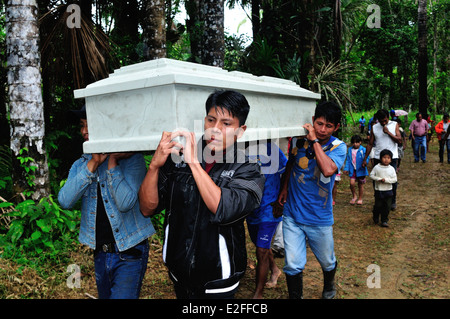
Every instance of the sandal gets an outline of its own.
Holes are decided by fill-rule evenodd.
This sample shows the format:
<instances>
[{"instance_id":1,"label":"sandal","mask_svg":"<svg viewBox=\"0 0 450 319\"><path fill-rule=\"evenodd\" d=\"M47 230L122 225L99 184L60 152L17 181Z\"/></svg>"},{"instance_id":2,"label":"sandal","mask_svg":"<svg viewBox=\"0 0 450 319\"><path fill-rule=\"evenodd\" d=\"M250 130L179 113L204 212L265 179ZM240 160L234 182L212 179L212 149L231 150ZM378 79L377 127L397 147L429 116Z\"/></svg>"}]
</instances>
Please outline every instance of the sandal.
<instances>
[{"instance_id":1,"label":"sandal","mask_svg":"<svg viewBox=\"0 0 450 319\"><path fill-rule=\"evenodd\" d=\"M352 199L350 202L351 205L354 205L356 200L357 199Z\"/></svg>"}]
</instances>

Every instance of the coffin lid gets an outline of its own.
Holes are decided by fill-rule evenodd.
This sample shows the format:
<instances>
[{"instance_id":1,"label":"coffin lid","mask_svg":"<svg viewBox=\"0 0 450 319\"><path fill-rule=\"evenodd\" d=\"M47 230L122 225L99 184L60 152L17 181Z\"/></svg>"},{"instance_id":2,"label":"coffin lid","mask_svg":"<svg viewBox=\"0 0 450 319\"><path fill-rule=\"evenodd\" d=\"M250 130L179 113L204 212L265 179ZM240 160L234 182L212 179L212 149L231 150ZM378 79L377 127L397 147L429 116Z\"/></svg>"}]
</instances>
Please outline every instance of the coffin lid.
<instances>
[{"instance_id":1,"label":"coffin lid","mask_svg":"<svg viewBox=\"0 0 450 319\"><path fill-rule=\"evenodd\" d=\"M294 82L288 80L265 76L255 76L250 74L237 71L227 71L220 68L194 63L163 58L122 67L114 71L109 77L88 85L86 88L73 91L75 98L84 98L92 96L137 89L174 84L181 84L201 86L234 90L256 92L262 92L266 94L273 94L300 97L310 99L320 99L320 94L302 88Z\"/></svg>"}]
</instances>

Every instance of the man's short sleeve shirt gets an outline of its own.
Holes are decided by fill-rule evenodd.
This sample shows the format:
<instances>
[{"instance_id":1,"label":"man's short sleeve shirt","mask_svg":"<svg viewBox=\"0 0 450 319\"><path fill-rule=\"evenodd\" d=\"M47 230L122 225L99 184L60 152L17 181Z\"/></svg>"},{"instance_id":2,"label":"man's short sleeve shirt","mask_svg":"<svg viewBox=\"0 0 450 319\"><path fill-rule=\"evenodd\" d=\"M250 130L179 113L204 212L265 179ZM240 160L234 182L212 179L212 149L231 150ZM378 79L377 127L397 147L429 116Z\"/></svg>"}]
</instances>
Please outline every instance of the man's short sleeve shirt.
<instances>
[{"instance_id":1,"label":"man's short sleeve shirt","mask_svg":"<svg viewBox=\"0 0 450 319\"><path fill-rule=\"evenodd\" d=\"M302 138L293 138L289 152L289 160L294 162L294 164L289 181L287 202L286 202L283 214L292 217L296 222L307 225L322 226L331 226L334 222L332 208L332 191L336 175L335 173L330 177L325 177L319 170L312 146L308 141ZM331 158L340 170L343 165L345 160L347 149L345 143L335 137L331 136L327 144L322 146L322 148L327 156Z\"/></svg>"}]
</instances>

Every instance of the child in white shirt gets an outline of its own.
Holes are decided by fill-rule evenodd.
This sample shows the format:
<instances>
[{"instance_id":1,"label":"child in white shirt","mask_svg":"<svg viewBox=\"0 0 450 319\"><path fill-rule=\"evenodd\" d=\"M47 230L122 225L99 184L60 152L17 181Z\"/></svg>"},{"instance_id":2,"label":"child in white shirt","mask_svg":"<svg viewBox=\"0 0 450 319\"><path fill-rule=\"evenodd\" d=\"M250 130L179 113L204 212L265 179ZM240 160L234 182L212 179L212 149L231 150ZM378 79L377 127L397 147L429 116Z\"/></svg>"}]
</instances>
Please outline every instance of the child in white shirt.
<instances>
[{"instance_id":1,"label":"child in white shirt","mask_svg":"<svg viewBox=\"0 0 450 319\"><path fill-rule=\"evenodd\" d=\"M397 177L395 169L390 164L393 155L391 151L385 149L380 152L380 163L373 168L370 174L370 178L375 181L375 203L373 209L373 220L377 225L381 214L381 227L388 227L388 215L391 209L393 195L392 184L397 182Z\"/></svg>"}]
</instances>

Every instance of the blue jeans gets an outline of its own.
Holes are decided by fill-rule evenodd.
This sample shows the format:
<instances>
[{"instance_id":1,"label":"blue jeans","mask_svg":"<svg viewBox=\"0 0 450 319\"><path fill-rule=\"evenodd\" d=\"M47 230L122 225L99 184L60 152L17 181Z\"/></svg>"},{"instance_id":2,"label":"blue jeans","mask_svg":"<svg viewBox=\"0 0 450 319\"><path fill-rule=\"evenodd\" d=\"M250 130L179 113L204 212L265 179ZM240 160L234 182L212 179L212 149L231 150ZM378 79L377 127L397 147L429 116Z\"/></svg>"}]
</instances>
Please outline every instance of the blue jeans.
<instances>
[{"instance_id":1,"label":"blue jeans","mask_svg":"<svg viewBox=\"0 0 450 319\"><path fill-rule=\"evenodd\" d=\"M426 136L415 136L414 143L414 157L415 161L419 161L419 152L420 154L420 159L423 161L427 160L426 159L426 155L427 151L426 146Z\"/></svg>"},{"instance_id":2,"label":"blue jeans","mask_svg":"<svg viewBox=\"0 0 450 319\"><path fill-rule=\"evenodd\" d=\"M149 247L148 240L144 240L143 242L135 246L130 250L119 253L116 246L116 253L104 252L100 250L96 250L94 255L95 273L99 299L138 299L140 292L142 283L147 267L149 252Z\"/></svg>"},{"instance_id":3,"label":"blue jeans","mask_svg":"<svg viewBox=\"0 0 450 319\"><path fill-rule=\"evenodd\" d=\"M332 226L312 226L300 224L290 217L288 216L283 216L283 233L285 253L285 265L283 269L286 274L292 276L302 272L305 267L307 259L306 240L307 239L311 249L324 271L332 271L336 266L336 260L334 251L333 228Z\"/></svg>"}]
</instances>

